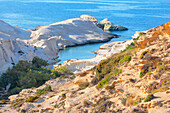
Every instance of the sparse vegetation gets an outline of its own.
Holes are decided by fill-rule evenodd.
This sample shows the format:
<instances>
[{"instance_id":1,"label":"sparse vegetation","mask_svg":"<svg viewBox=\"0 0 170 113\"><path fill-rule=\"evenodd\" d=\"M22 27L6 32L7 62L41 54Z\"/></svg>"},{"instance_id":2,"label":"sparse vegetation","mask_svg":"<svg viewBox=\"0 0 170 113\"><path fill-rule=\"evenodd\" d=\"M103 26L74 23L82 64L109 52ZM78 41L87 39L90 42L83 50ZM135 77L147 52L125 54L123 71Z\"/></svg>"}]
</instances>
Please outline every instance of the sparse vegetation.
<instances>
[{"instance_id":1,"label":"sparse vegetation","mask_svg":"<svg viewBox=\"0 0 170 113\"><path fill-rule=\"evenodd\" d=\"M37 98L38 100L38 96L30 96L29 98L24 101L27 102L34 102Z\"/></svg>"},{"instance_id":2,"label":"sparse vegetation","mask_svg":"<svg viewBox=\"0 0 170 113\"><path fill-rule=\"evenodd\" d=\"M34 94L42 95L48 93L46 92L51 92L52 91L51 86L46 86L45 88L41 89L40 89Z\"/></svg>"},{"instance_id":3,"label":"sparse vegetation","mask_svg":"<svg viewBox=\"0 0 170 113\"><path fill-rule=\"evenodd\" d=\"M115 77L114 76L119 74L123 71L119 70L117 70L116 72L112 74L107 76L107 77L103 79L98 83L97 88L100 88L109 83L111 77Z\"/></svg>"},{"instance_id":4,"label":"sparse vegetation","mask_svg":"<svg viewBox=\"0 0 170 113\"><path fill-rule=\"evenodd\" d=\"M137 105L143 101L141 100L145 100L142 98L140 98L137 102L136 101L134 105Z\"/></svg>"},{"instance_id":5,"label":"sparse vegetation","mask_svg":"<svg viewBox=\"0 0 170 113\"><path fill-rule=\"evenodd\" d=\"M126 62L128 63L131 59L131 58L135 52L135 48L136 48L133 44L129 47L127 47L127 49L118 54L116 54L113 56L105 60L101 61L99 65L97 66L96 71L96 77L99 79L97 80L101 80L105 76L112 74L117 71L117 69L122 63Z\"/></svg>"},{"instance_id":6,"label":"sparse vegetation","mask_svg":"<svg viewBox=\"0 0 170 113\"><path fill-rule=\"evenodd\" d=\"M151 101L154 97L154 95L153 94L149 94L149 96L148 94L144 101L145 102Z\"/></svg>"},{"instance_id":7,"label":"sparse vegetation","mask_svg":"<svg viewBox=\"0 0 170 113\"><path fill-rule=\"evenodd\" d=\"M147 72L147 75L151 75L152 73L151 72Z\"/></svg>"},{"instance_id":8,"label":"sparse vegetation","mask_svg":"<svg viewBox=\"0 0 170 113\"><path fill-rule=\"evenodd\" d=\"M89 85L88 81L87 83L83 83L79 85L79 89L77 90L82 90L88 87Z\"/></svg>"},{"instance_id":9,"label":"sparse vegetation","mask_svg":"<svg viewBox=\"0 0 170 113\"><path fill-rule=\"evenodd\" d=\"M102 97L104 98L99 99L95 105L93 105L95 108L95 112L99 113L104 112L106 112L109 106L110 108L113 104L113 102L109 101L106 100L109 98L105 97Z\"/></svg>"},{"instance_id":10,"label":"sparse vegetation","mask_svg":"<svg viewBox=\"0 0 170 113\"><path fill-rule=\"evenodd\" d=\"M104 85L109 83L111 77L112 77L121 73L121 70L117 69L123 64L124 64L128 63L131 59L133 55L136 51L135 47L136 48L137 48L134 43L131 43L127 48L120 53L116 54L109 58L100 62L98 66L96 68L96 77L92 80L93 84L96 84L97 81L100 81L97 86L97 88L100 88L104 86Z\"/></svg>"},{"instance_id":11,"label":"sparse vegetation","mask_svg":"<svg viewBox=\"0 0 170 113\"><path fill-rule=\"evenodd\" d=\"M122 64L130 61L132 56L133 55L128 55L124 56L119 62L119 65L123 65Z\"/></svg>"},{"instance_id":12,"label":"sparse vegetation","mask_svg":"<svg viewBox=\"0 0 170 113\"><path fill-rule=\"evenodd\" d=\"M64 76L67 75L73 75L73 73L65 66L60 66L54 69L54 70L60 73L61 77L63 74Z\"/></svg>"},{"instance_id":13,"label":"sparse vegetation","mask_svg":"<svg viewBox=\"0 0 170 113\"><path fill-rule=\"evenodd\" d=\"M135 45L133 41L129 46L128 44L128 47L121 52L124 52L128 50L132 50L138 47L136 46Z\"/></svg>"},{"instance_id":14,"label":"sparse vegetation","mask_svg":"<svg viewBox=\"0 0 170 113\"><path fill-rule=\"evenodd\" d=\"M11 106L9 107L15 107L15 108L19 107L24 103L24 99L18 99L16 100L12 102L11 101Z\"/></svg>"},{"instance_id":15,"label":"sparse vegetation","mask_svg":"<svg viewBox=\"0 0 170 113\"><path fill-rule=\"evenodd\" d=\"M140 35L136 38L133 38L134 41L138 40L140 37L141 36L145 34L147 34L142 32L138 34Z\"/></svg>"},{"instance_id":16,"label":"sparse vegetation","mask_svg":"<svg viewBox=\"0 0 170 113\"><path fill-rule=\"evenodd\" d=\"M143 76L142 72L140 72L140 77L141 79L144 75Z\"/></svg>"},{"instance_id":17,"label":"sparse vegetation","mask_svg":"<svg viewBox=\"0 0 170 113\"><path fill-rule=\"evenodd\" d=\"M106 86L105 89L108 90L110 89L111 90L115 88L115 85L114 84L110 86Z\"/></svg>"},{"instance_id":18,"label":"sparse vegetation","mask_svg":"<svg viewBox=\"0 0 170 113\"><path fill-rule=\"evenodd\" d=\"M107 76L106 78L102 80L98 83L97 88L100 88L104 86L102 85L108 84L110 80L110 76Z\"/></svg>"}]
</instances>

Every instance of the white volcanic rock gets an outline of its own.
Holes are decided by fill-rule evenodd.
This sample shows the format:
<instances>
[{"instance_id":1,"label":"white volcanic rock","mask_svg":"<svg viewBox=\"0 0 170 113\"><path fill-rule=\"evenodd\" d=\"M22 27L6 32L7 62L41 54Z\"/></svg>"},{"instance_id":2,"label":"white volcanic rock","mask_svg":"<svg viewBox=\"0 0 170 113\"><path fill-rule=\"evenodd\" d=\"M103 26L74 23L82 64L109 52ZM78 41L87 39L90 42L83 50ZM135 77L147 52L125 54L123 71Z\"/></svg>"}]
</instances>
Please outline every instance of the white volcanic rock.
<instances>
[{"instance_id":1,"label":"white volcanic rock","mask_svg":"<svg viewBox=\"0 0 170 113\"><path fill-rule=\"evenodd\" d=\"M12 67L12 64L16 64L19 60L26 60L30 61L34 58L33 57L37 56L46 60L51 64L53 64L59 61L57 54L59 50L60 49L64 48L67 46L74 46L89 43L108 41L116 35L110 35L104 32L104 31L97 27L90 21L79 18L73 18L75 19L71 19L64 21L52 24L47 26L43 26L39 27L36 31L30 31L14 27L0 20L0 71L1 73L6 71L8 67Z\"/></svg>"},{"instance_id":2,"label":"white volcanic rock","mask_svg":"<svg viewBox=\"0 0 170 113\"><path fill-rule=\"evenodd\" d=\"M80 18L73 18L75 19L71 19L64 21L52 24L47 26L43 26L41 27L36 31L32 31L32 35L31 36L33 41L38 41L42 39L47 39L51 37L56 38L57 44L58 45L62 47L71 46L79 45L88 43L99 42L106 41L110 40L110 39L106 33L99 28L95 26L92 22L85 20L84 20Z\"/></svg>"},{"instance_id":3,"label":"white volcanic rock","mask_svg":"<svg viewBox=\"0 0 170 113\"><path fill-rule=\"evenodd\" d=\"M9 37L16 38L25 39L30 39L31 32L26 30L15 27L12 26L8 24L1 20L0 21L0 38L7 39L9 39ZM7 35L8 37L6 37Z\"/></svg>"},{"instance_id":4,"label":"white volcanic rock","mask_svg":"<svg viewBox=\"0 0 170 113\"><path fill-rule=\"evenodd\" d=\"M30 61L36 56L37 56L44 59L49 61L49 63L54 62L58 62L58 58L54 60L53 58L57 57L57 50L58 50L56 46L56 39L50 38L42 41L41 46L35 47L37 48L33 47L37 44L31 44L29 40L32 38L30 38L31 32L29 31L25 31L27 30L17 28L10 25L0 20L0 74L4 72L9 68L7 67L12 67L14 63L15 64L20 60L26 60Z\"/></svg>"},{"instance_id":5,"label":"white volcanic rock","mask_svg":"<svg viewBox=\"0 0 170 113\"><path fill-rule=\"evenodd\" d=\"M81 15L80 18L91 21L91 22L96 23L98 22L97 18L94 17L89 15Z\"/></svg>"},{"instance_id":6,"label":"white volcanic rock","mask_svg":"<svg viewBox=\"0 0 170 113\"><path fill-rule=\"evenodd\" d=\"M56 47L55 43L56 45L55 39L53 42L53 39L49 39L43 42L42 47L36 47L36 49L32 46L27 45L25 42L18 40L14 40L8 39L10 40L5 40L1 39L0 42L0 71L1 73L7 71L5 70L9 69L7 68L12 66L12 63L15 64L20 60L26 60L30 61L36 56L37 56L44 59L49 61L49 63L54 62L58 62L54 60L53 59L52 61L53 57L57 57L57 51Z\"/></svg>"}]
</instances>

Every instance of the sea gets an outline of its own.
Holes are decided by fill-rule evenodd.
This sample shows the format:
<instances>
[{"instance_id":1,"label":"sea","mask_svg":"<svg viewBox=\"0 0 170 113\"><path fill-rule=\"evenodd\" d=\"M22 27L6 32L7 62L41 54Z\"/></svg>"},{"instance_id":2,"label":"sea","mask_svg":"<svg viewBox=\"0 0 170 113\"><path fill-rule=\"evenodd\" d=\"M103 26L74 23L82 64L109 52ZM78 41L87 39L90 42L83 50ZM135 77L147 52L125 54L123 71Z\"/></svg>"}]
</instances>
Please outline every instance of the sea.
<instances>
[{"instance_id":1,"label":"sea","mask_svg":"<svg viewBox=\"0 0 170 113\"><path fill-rule=\"evenodd\" d=\"M82 14L86 14L91 15L95 17L100 21L106 18L108 18L112 23L124 26L130 30L124 31L116 31L110 32L115 34L122 35L118 38L113 38L110 42L129 40L132 39L132 35L137 31L144 31L149 29L160 25L170 21L170 0L0 0L0 19L12 25L12 26L16 26L16 24L19 28L30 29L34 29L37 25L42 26L51 24L57 22L72 18L79 18ZM61 63L66 60L71 59L87 59L92 58L96 55L90 51L98 50L100 46L105 43L98 43L96 44L89 44L81 46L74 47L70 47L60 51L58 55L61 60L60 64Z\"/></svg>"}]
</instances>

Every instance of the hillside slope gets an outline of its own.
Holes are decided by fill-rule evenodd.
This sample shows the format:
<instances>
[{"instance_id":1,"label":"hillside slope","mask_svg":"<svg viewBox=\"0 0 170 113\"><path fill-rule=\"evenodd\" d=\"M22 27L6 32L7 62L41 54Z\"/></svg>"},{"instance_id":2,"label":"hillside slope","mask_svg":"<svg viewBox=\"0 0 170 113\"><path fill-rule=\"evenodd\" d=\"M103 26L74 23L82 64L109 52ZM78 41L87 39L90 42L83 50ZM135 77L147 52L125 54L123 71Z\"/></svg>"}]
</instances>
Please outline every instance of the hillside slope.
<instances>
[{"instance_id":1,"label":"hillside slope","mask_svg":"<svg viewBox=\"0 0 170 113\"><path fill-rule=\"evenodd\" d=\"M10 105L1 105L0 112L28 112L26 113L35 112L52 112L56 113L63 112L76 113L74 112L85 113L117 112L128 113L136 113L134 112L143 113L147 112L152 113L170 113L170 73L169 69L170 61L170 22L148 30L145 34L144 32L139 33L139 36L134 39L134 43L131 43L126 49L119 53L115 54L111 57L107 59L102 61L94 68L88 71L81 73L77 74L75 79L69 78L59 78L48 81L45 84L38 88L25 89L17 95L13 95L9 97L10 101Z\"/></svg>"}]
</instances>

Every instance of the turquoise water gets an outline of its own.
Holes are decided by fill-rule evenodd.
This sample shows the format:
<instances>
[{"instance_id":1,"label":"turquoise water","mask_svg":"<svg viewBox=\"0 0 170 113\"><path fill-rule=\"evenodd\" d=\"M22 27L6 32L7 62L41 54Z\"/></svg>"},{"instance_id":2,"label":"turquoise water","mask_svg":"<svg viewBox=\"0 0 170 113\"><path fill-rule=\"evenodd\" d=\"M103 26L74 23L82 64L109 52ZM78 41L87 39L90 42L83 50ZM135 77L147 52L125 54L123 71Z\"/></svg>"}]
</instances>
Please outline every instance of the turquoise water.
<instances>
[{"instance_id":1,"label":"turquoise water","mask_svg":"<svg viewBox=\"0 0 170 113\"><path fill-rule=\"evenodd\" d=\"M128 28L128 31L118 32L112 32L123 36L116 39L112 39L111 42L116 41L121 41L131 39L131 36L136 32L134 31L139 31L146 30L164 23L170 21L170 0L149 0L145 1L139 0L86 0L0 0L0 19L14 26L18 25L20 28L33 29L38 25L43 26L41 25L46 25L64 20L71 18L76 18L83 14L88 14L96 17L99 21L105 18L107 18L115 24L119 24ZM69 59L75 58L82 59L93 58L94 54L90 52L98 49L102 43L98 44L93 44L76 47L71 47L64 50L59 53L60 59L63 61Z\"/></svg>"}]
</instances>

